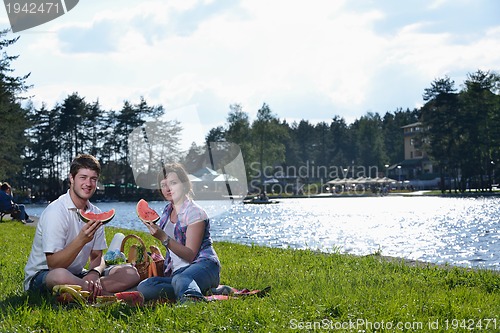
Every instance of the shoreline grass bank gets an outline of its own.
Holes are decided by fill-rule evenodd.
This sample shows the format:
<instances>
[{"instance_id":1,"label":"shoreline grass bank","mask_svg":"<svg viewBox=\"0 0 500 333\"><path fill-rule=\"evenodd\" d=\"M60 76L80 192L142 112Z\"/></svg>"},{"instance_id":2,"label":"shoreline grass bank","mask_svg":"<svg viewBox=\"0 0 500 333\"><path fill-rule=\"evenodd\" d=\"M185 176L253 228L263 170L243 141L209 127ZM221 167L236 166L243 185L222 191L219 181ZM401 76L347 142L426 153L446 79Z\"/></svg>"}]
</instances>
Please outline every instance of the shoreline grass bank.
<instances>
[{"instance_id":1,"label":"shoreline grass bank","mask_svg":"<svg viewBox=\"0 0 500 333\"><path fill-rule=\"evenodd\" d=\"M221 283L239 288L260 289L272 285L271 293L262 299L254 297L183 306L161 305L150 307L132 308L120 305L105 308L61 306L39 296L24 293L22 289L23 271L30 250L35 229L13 221L0 223L0 241L4 249L0 261L0 332L146 332L289 332L305 331L376 332L495 332L500 330L500 275L498 271L452 267L444 268L430 264L408 265L402 260L388 260L377 255L363 257L341 254L328 254L305 250L278 249L221 242L214 244L222 263ZM108 244L115 232L136 233L148 244L154 244L155 240L149 234L106 226Z\"/></svg>"}]
</instances>

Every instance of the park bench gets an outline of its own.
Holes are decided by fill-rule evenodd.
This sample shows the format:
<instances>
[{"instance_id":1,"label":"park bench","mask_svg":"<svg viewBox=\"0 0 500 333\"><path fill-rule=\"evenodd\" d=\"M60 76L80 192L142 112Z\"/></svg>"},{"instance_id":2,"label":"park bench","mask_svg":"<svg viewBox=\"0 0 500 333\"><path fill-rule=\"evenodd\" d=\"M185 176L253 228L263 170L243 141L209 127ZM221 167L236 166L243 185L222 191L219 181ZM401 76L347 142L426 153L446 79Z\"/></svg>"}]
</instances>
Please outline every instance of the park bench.
<instances>
[{"instance_id":1,"label":"park bench","mask_svg":"<svg viewBox=\"0 0 500 333\"><path fill-rule=\"evenodd\" d=\"M14 215L20 211L13 209L10 210L4 211L0 211L0 222L3 221L3 217L6 215L11 215L14 219Z\"/></svg>"},{"instance_id":2,"label":"park bench","mask_svg":"<svg viewBox=\"0 0 500 333\"><path fill-rule=\"evenodd\" d=\"M0 211L0 221L2 221L4 216L9 214L12 212L8 211L10 212L6 211Z\"/></svg>"}]
</instances>

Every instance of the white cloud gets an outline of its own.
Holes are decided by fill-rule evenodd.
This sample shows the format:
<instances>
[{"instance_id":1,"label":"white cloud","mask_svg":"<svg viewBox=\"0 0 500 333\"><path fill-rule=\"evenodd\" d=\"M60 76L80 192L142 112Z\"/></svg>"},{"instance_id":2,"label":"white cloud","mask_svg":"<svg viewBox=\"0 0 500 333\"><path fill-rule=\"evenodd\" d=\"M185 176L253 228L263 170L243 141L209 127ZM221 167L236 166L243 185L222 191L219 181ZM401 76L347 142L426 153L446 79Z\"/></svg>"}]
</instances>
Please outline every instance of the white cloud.
<instances>
[{"instance_id":1,"label":"white cloud","mask_svg":"<svg viewBox=\"0 0 500 333\"><path fill-rule=\"evenodd\" d=\"M19 73L31 72L35 96L50 106L76 91L88 101L99 100L105 109L120 109L125 99L135 103L143 95L150 105L162 104L167 110L195 104L205 126L224 122L231 103L240 103L252 117L265 101L280 118L319 120L329 121L336 114L351 121L369 111L382 113L400 108L412 108L420 103L423 90L436 78L450 73L463 77L451 77L460 84L466 74L479 68L494 69L500 62L500 25L472 25L470 29L442 30L453 23L445 12L451 4L440 0L408 10L393 10L389 4L374 2L367 8L348 8L353 3L345 1L267 1L261 0L221 1L157 1L109 0L105 2L90 1L82 2L65 16L48 24L45 29L52 33L26 33L14 48L22 57L14 64ZM453 14L468 15L467 7L474 5L462 1Z\"/></svg>"}]
</instances>

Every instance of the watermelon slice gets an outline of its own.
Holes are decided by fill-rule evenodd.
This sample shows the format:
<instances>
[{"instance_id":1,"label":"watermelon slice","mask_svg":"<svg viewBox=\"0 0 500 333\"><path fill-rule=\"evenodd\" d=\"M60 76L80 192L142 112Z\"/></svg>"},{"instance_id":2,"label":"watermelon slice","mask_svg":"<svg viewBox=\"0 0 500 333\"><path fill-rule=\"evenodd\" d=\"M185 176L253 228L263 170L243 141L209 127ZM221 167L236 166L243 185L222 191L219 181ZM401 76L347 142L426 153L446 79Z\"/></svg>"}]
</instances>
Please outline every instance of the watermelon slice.
<instances>
[{"instance_id":1,"label":"watermelon slice","mask_svg":"<svg viewBox=\"0 0 500 333\"><path fill-rule=\"evenodd\" d=\"M160 218L159 214L156 211L149 207L149 205L146 200L142 199L137 203L136 210L137 214L140 220L144 223L156 223Z\"/></svg>"},{"instance_id":2,"label":"watermelon slice","mask_svg":"<svg viewBox=\"0 0 500 333\"><path fill-rule=\"evenodd\" d=\"M99 213L89 212L85 212L84 210L78 209L77 212L81 220L86 223L90 221L91 220L96 220L100 221L104 224L108 223L109 222L114 218L115 214L115 209L112 209L106 212Z\"/></svg>"}]
</instances>

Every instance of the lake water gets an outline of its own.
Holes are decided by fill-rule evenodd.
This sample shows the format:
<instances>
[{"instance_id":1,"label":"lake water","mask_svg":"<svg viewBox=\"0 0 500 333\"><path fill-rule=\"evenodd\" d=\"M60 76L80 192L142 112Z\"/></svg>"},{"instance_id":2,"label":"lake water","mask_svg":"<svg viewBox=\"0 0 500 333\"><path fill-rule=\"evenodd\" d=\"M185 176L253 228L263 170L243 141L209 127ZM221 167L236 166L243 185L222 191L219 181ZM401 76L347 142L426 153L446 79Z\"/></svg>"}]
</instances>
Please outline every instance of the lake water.
<instances>
[{"instance_id":1,"label":"lake water","mask_svg":"<svg viewBox=\"0 0 500 333\"><path fill-rule=\"evenodd\" d=\"M326 252L336 251L364 256L381 250L382 255L393 256L435 263L448 263L454 265L469 267L485 267L498 270L500 266L500 236L499 232L500 212L500 198L458 198L386 196L384 197L335 197L292 199L282 199L279 204L261 205L247 205L222 201L197 201L212 215L211 224L211 233L215 241L227 241L244 244L254 244L279 248L310 249ZM135 203L117 202L98 203L102 210L116 209L115 219L108 225L135 230L148 231L137 218L135 211ZM38 217L46 206L28 205L27 212ZM160 213L164 206L165 202L151 202L150 205Z\"/></svg>"}]
</instances>

